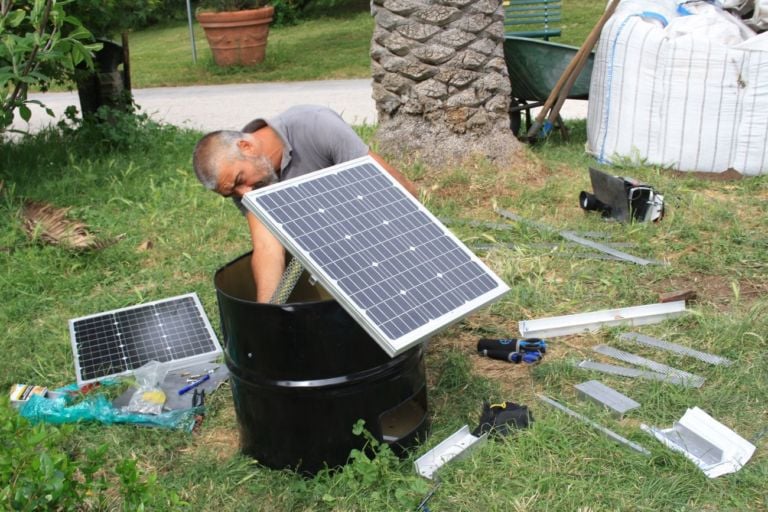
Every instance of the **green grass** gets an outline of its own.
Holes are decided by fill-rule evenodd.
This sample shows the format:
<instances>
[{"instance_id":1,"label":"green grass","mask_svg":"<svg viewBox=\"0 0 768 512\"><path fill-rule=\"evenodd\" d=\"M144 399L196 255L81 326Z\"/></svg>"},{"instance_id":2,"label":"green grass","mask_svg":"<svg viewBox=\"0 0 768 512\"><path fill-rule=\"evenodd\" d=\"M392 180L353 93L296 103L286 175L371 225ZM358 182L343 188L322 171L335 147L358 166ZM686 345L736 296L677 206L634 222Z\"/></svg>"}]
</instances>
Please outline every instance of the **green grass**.
<instances>
[{"instance_id":1,"label":"green grass","mask_svg":"<svg viewBox=\"0 0 768 512\"><path fill-rule=\"evenodd\" d=\"M215 65L203 31L197 22L192 23L198 62L193 62L189 28L186 21L178 21L129 33L129 43L132 87L137 88L308 80L370 78L370 43L375 21L370 14L367 2L351 1L346 7L330 13L320 14L295 26L271 27L265 60L257 66L222 68ZM563 4L562 37L552 39L553 42L580 46L602 13L602 4L585 0L569 0ZM61 86L53 86L51 90L59 90Z\"/></svg>"},{"instance_id":2,"label":"green grass","mask_svg":"<svg viewBox=\"0 0 768 512\"><path fill-rule=\"evenodd\" d=\"M768 427L764 401L768 393L768 362L764 356L768 329L768 210L768 179L764 177L732 182L707 182L648 168L616 170L653 184L665 194L670 210L659 224L617 225L583 213L576 204L579 190L588 188L583 122L571 126L574 138L566 144L555 137L525 152L518 165L497 172L484 162L438 175L418 164L403 170L429 191L426 204L437 215L499 222L492 214L492 203L563 229L606 232L612 241L637 243L630 253L670 261L669 267L647 267L574 257L570 248L540 249L535 244L560 241L525 225L502 231L457 225L454 232L468 242L513 242L517 249L495 249L482 255L513 289L507 296L432 339L426 359L432 428L430 438L402 462L385 453L373 461L358 459L344 471L306 479L287 472L269 470L236 453L237 429L229 387L212 395L202 428L196 435L127 426L78 425L53 445L78 460L87 448L106 446L105 475L126 475L117 460L136 460L139 472L131 486L148 509L367 511L414 509L431 486L413 473L412 460L465 424L475 427L483 400L510 400L530 406L536 421L530 429L488 443L469 458L446 465L431 510L766 510L768 464L760 438L756 454L740 472L713 480L639 430L640 422L667 428L690 407L699 406L749 440ZM196 291L221 338L212 275L219 267L250 249L246 227L235 207L201 188L190 171L190 152L199 133L147 126L131 150L114 150L50 133L0 147L0 324L5 328L0 344L0 390L20 381L56 387L74 381L67 319ZM656 302L659 293L686 287L697 289L699 295L688 316L640 329L644 333L729 357L738 363L727 369L617 342L625 328L607 329L594 334L552 339L543 363L534 367L510 365L477 357L473 350L478 337L515 335L518 320ZM594 375L573 368L573 362L592 356L589 346L608 342L707 378L701 390ZM29 198L67 207L103 239L121 237L114 245L89 253L76 253L27 238L20 217L21 203ZM572 385L595 377L640 402L643 406L620 421L576 399ZM545 393L653 451L649 459L616 444L586 426L537 401L535 393ZM109 509L120 508L121 494L107 493ZM171 494L190 505L170 505ZM0 417L13 414L2 401Z\"/></svg>"},{"instance_id":3,"label":"green grass","mask_svg":"<svg viewBox=\"0 0 768 512\"><path fill-rule=\"evenodd\" d=\"M562 21L561 25L562 33L561 37L553 39L554 42L576 46L580 46L584 42L604 11L605 3L588 0L564 0L562 7Z\"/></svg>"},{"instance_id":4,"label":"green grass","mask_svg":"<svg viewBox=\"0 0 768 512\"><path fill-rule=\"evenodd\" d=\"M132 84L136 88L188 85L331 79L370 78L369 48L375 22L365 4L363 10L348 9L332 17L324 16L309 20L292 27L273 27L270 32L265 61L256 66L247 68L219 68L214 64L201 27L194 22L194 29L198 61L193 64L188 25L184 22L138 31L129 36ZM555 42L580 46L602 12L603 4L582 0L568 0L563 7L562 37L551 39Z\"/></svg>"},{"instance_id":5,"label":"green grass","mask_svg":"<svg viewBox=\"0 0 768 512\"><path fill-rule=\"evenodd\" d=\"M373 27L373 19L368 12L359 12L337 17L325 17L306 21L297 26L272 28L270 32L265 61L253 67L220 68L215 65L201 27L196 22L194 26L197 54L197 64L193 63L188 26L183 23L148 29L131 34L130 38L132 86L136 88L204 84L242 83L277 81L362 78L370 76L369 46Z\"/></svg>"}]
</instances>

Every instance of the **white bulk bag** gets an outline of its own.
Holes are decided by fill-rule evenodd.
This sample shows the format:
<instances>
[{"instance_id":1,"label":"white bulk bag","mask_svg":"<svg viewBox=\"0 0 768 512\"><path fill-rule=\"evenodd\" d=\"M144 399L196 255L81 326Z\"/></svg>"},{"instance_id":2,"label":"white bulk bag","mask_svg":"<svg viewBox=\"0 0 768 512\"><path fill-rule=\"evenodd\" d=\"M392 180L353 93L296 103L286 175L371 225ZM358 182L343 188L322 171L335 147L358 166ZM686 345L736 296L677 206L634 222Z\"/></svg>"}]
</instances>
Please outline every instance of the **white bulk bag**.
<instances>
[{"instance_id":1,"label":"white bulk bag","mask_svg":"<svg viewBox=\"0 0 768 512\"><path fill-rule=\"evenodd\" d=\"M669 2L655 2L647 0L624 0L603 29L596 54L590 86L588 120L588 151L604 163L620 161L651 164L686 171L721 172L731 168L748 175L768 174L768 33L757 36L737 18L710 5L685 5L690 15L684 15Z\"/></svg>"}]
</instances>

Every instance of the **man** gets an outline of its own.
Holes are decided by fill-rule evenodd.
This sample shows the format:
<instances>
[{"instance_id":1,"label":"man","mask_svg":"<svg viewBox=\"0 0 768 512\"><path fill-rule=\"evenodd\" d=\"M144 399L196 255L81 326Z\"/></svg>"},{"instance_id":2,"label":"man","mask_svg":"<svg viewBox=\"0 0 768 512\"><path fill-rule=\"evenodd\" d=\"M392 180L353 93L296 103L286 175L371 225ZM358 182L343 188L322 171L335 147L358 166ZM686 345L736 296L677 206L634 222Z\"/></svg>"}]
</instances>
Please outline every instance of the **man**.
<instances>
[{"instance_id":1,"label":"man","mask_svg":"<svg viewBox=\"0 0 768 512\"><path fill-rule=\"evenodd\" d=\"M285 266L285 250L279 242L253 214L245 209L241 202L243 195L252 190L280 181L300 176L369 154L376 161L413 195L417 196L416 187L400 173L389 165L378 155L371 151L339 115L325 107L305 105L293 107L270 120L256 119L245 126L242 131L215 131L204 136L195 146L193 164L197 177L206 187L232 199L246 216L253 244L251 265L259 302L268 302L277 288Z\"/></svg>"}]
</instances>

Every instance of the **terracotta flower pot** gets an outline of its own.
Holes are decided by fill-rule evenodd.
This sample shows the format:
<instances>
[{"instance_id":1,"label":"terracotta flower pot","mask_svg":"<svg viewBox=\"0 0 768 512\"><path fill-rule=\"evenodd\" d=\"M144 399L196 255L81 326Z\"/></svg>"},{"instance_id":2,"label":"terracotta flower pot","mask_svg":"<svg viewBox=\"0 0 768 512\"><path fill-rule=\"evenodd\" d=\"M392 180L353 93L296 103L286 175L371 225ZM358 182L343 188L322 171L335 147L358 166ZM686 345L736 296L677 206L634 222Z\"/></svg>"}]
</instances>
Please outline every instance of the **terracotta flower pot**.
<instances>
[{"instance_id":1,"label":"terracotta flower pot","mask_svg":"<svg viewBox=\"0 0 768 512\"><path fill-rule=\"evenodd\" d=\"M261 8L229 12L201 12L197 14L196 18L204 30L216 64L222 67L236 65L248 66L258 64L264 59L269 29L269 25L273 18L274 9L271 5Z\"/></svg>"}]
</instances>

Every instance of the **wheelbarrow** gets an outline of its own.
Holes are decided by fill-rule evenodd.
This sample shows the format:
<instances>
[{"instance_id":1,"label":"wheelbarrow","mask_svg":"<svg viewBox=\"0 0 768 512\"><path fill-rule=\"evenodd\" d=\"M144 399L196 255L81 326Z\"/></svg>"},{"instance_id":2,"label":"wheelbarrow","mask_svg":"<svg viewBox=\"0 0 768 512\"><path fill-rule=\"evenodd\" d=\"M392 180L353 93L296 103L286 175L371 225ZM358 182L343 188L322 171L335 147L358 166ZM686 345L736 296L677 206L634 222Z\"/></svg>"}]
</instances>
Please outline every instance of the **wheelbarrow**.
<instances>
[{"instance_id":1,"label":"wheelbarrow","mask_svg":"<svg viewBox=\"0 0 768 512\"><path fill-rule=\"evenodd\" d=\"M543 40L512 36L505 36L504 48L505 59L511 83L510 126L516 137L520 133L523 111L526 116L526 125L528 129L532 125L530 110L542 106L572 59L578 51L578 47L555 43ZM588 99L589 88L595 53L591 53L568 95L567 99ZM567 136L562 120L558 115L557 123L563 135Z\"/></svg>"}]
</instances>

